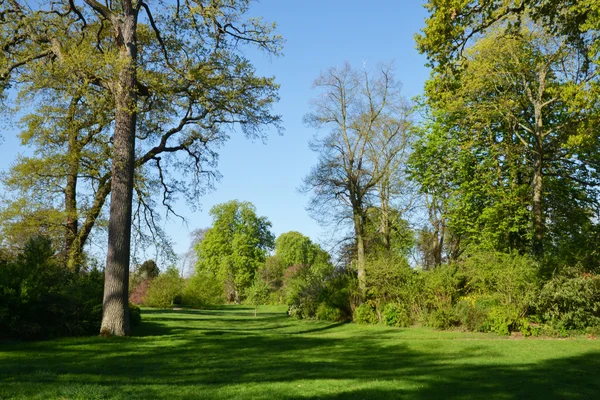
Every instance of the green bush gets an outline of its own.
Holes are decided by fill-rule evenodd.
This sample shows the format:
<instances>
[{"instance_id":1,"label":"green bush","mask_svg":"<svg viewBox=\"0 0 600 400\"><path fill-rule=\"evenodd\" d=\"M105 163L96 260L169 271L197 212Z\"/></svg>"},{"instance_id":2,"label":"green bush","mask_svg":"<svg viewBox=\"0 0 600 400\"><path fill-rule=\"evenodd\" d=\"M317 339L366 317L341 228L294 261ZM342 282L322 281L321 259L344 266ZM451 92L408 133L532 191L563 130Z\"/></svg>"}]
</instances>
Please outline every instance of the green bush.
<instances>
[{"instance_id":1,"label":"green bush","mask_svg":"<svg viewBox=\"0 0 600 400\"><path fill-rule=\"evenodd\" d=\"M427 325L435 329L444 330L457 325L458 323L457 319L452 310L453 309L447 309L441 308L430 311L427 321Z\"/></svg>"},{"instance_id":2,"label":"green bush","mask_svg":"<svg viewBox=\"0 0 600 400\"><path fill-rule=\"evenodd\" d=\"M182 294L182 303L187 306L200 308L205 306L212 305L223 304L225 299L222 281L210 272L199 271L187 280L186 279Z\"/></svg>"},{"instance_id":3,"label":"green bush","mask_svg":"<svg viewBox=\"0 0 600 400\"><path fill-rule=\"evenodd\" d=\"M366 303L364 303L355 308L353 315L353 321L359 324L377 324L378 320L375 310L372 306Z\"/></svg>"},{"instance_id":4,"label":"green bush","mask_svg":"<svg viewBox=\"0 0 600 400\"><path fill-rule=\"evenodd\" d=\"M542 320L558 331L583 330L589 327L600 326L600 275L596 275L571 268L551 278L542 288L536 306Z\"/></svg>"},{"instance_id":5,"label":"green bush","mask_svg":"<svg viewBox=\"0 0 600 400\"><path fill-rule=\"evenodd\" d=\"M0 336L27 340L66 336L92 335L99 333L102 311L103 289L103 274L96 269L89 272L73 273L55 259L51 241L39 236L28 241L22 253L13 260L6 260L0 264Z\"/></svg>"},{"instance_id":6,"label":"green bush","mask_svg":"<svg viewBox=\"0 0 600 400\"><path fill-rule=\"evenodd\" d=\"M319 302L324 290L325 284L324 277L319 274L319 271L305 265L296 265L288 268L284 277L284 285L283 287L286 303L289 307L288 314L297 318L314 318Z\"/></svg>"},{"instance_id":7,"label":"green bush","mask_svg":"<svg viewBox=\"0 0 600 400\"><path fill-rule=\"evenodd\" d=\"M344 320L344 314L341 310L330 305L324 302L318 305L316 313L316 320L336 322Z\"/></svg>"},{"instance_id":8,"label":"green bush","mask_svg":"<svg viewBox=\"0 0 600 400\"><path fill-rule=\"evenodd\" d=\"M486 322L490 311L493 306L497 305L497 302L488 296L481 296L469 295L458 300L453 309L453 313L456 318L458 323L465 329L471 331L478 331L482 332L486 331Z\"/></svg>"},{"instance_id":9,"label":"green bush","mask_svg":"<svg viewBox=\"0 0 600 400\"><path fill-rule=\"evenodd\" d=\"M179 271L173 267L169 267L165 272L151 281L144 302L144 304L151 307L164 308L168 307L176 303L177 298L181 296L184 288L184 280L179 275Z\"/></svg>"},{"instance_id":10,"label":"green bush","mask_svg":"<svg viewBox=\"0 0 600 400\"><path fill-rule=\"evenodd\" d=\"M514 331L518 331L522 324L522 319L519 315L518 311L505 306L496 306L491 309L483 325L483 332L494 332L503 335L508 335Z\"/></svg>"},{"instance_id":11,"label":"green bush","mask_svg":"<svg viewBox=\"0 0 600 400\"><path fill-rule=\"evenodd\" d=\"M130 322L131 326L136 326L140 325L141 321L141 311L139 307L131 303L130 302L128 306Z\"/></svg>"},{"instance_id":12,"label":"green bush","mask_svg":"<svg viewBox=\"0 0 600 400\"><path fill-rule=\"evenodd\" d=\"M396 303L389 303L384 306L382 314L383 321L386 325L390 326L399 327L409 327L412 323L410 316L406 309L403 305Z\"/></svg>"}]
</instances>

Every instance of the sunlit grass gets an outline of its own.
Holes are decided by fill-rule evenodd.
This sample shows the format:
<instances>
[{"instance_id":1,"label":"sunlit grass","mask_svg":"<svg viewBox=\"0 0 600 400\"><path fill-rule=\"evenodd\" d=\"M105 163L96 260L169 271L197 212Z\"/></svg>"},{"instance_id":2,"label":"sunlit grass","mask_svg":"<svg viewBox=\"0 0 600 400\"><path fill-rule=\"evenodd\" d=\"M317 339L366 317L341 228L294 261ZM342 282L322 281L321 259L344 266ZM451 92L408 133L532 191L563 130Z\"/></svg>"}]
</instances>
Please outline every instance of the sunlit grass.
<instances>
[{"instance_id":1,"label":"sunlit grass","mask_svg":"<svg viewBox=\"0 0 600 400\"><path fill-rule=\"evenodd\" d=\"M32 343L0 343L0 398L63 399L100 399L203 398L220 399L253 398L267 399L280 398L397 398L438 399L459 398L546 399L550 398L594 399L600 392L600 341L582 338L563 340L531 339L516 340L494 335L456 332L440 332L423 328L398 329L375 326L295 320L287 317L282 307L261 307L255 319L253 307L227 307L211 310L144 310L142 324L131 338L74 338Z\"/></svg>"}]
</instances>

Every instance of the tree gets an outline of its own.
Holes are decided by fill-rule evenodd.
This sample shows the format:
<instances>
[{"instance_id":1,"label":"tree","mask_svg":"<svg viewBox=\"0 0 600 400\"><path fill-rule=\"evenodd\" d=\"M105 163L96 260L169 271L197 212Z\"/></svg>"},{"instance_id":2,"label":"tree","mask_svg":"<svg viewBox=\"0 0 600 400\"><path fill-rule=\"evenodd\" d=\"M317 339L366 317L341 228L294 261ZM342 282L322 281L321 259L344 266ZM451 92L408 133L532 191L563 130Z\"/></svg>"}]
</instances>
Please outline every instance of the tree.
<instances>
[{"instance_id":1,"label":"tree","mask_svg":"<svg viewBox=\"0 0 600 400\"><path fill-rule=\"evenodd\" d=\"M359 285L364 296L365 290L365 252L367 211L372 204L376 203L378 184L384 201L385 215L389 214L388 209L392 175L397 167L406 143L402 138L405 133L406 112L399 85L394 79L391 66L384 66L372 73L365 69L361 74L355 71L347 63L341 68L331 68L314 82L314 86L322 90L321 94L313 103L314 111L305 117L306 124L317 129L324 128L330 130L324 137L315 137L310 147L319 154L319 161L304 180L303 191L312 193L309 210L319 222L337 226L349 222L353 229Z\"/></svg>"},{"instance_id":2,"label":"tree","mask_svg":"<svg viewBox=\"0 0 600 400\"><path fill-rule=\"evenodd\" d=\"M598 62L599 49L600 45L598 27L600 23L600 15L597 11L597 0L566 1L560 0L518 0L496 1L482 3L459 0L429 0L424 6L431 13L421 34L416 35L416 40L419 51L426 54L431 65L438 72L443 72L449 67L457 67L456 63L462 58L463 52L479 35L485 34L488 29L503 26L508 32L514 28L518 31L523 24L530 20L554 34L566 38L569 44L577 48L580 55L588 62Z\"/></svg>"},{"instance_id":3,"label":"tree","mask_svg":"<svg viewBox=\"0 0 600 400\"><path fill-rule=\"evenodd\" d=\"M275 240L275 255L286 268L293 265L305 265L310 266L329 262L330 255L319 246L311 241L309 237L305 236L298 232L292 231L282 234Z\"/></svg>"},{"instance_id":4,"label":"tree","mask_svg":"<svg viewBox=\"0 0 600 400\"><path fill-rule=\"evenodd\" d=\"M600 116L595 88L599 77L595 67L582 65L577 48L565 37L555 35L530 21L527 26L507 32L503 29L491 30L463 52L464 60L459 73L435 73L427 86L428 104L434 120L424 141L417 148L414 165L420 173L414 174L428 192L443 190L436 198L441 201L452 231L475 239L479 244L487 242L494 249L528 251L540 257L546 254L545 247L552 247L576 237L582 240L579 232L590 220L592 210L596 209L599 181L597 157L597 124ZM438 157L446 153L442 166Z\"/></svg>"},{"instance_id":5,"label":"tree","mask_svg":"<svg viewBox=\"0 0 600 400\"><path fill-rule=\"evenodd\" d=\"M110 184L110 208L108 228L108 248L102 333L106 335L128 335L127 295L135 167L151 164L156 168L155 179L162 189L162 203L172 212L171 203L175 193L185 193L190 199L206 190L206 181L215 175L205 165L214 165L215 154L210 145L220 145L227 137L222 126L239 123L246 136L260 136L263 124L278 124L279 117L270 113L270 106L277 99L274 79L257 77L251 64L239 52L239 44L250 43L276 55L280 47L280 38L272 33L274 28L257 19L243 20L242 16L248 9L248 1L192 1L162 8L160 13L152 6L142 1L123 0L105 5L93 0L86 0L81 5L65 0L34 8L13 0L0 3L3 58L0 65L2 88L21 84L22 76L41 77L48 63L66 63L76 60L71 66L72 76L85 82L85 88L99 88L108 92L113 102L110 112L114 125L111 147L111 170L103 183ZM185 184L176 178L169 177L169 166L192 172L192 184ZM139 139L141 153L136 157L136 135ZM153 219L155 214L144 211L144 218ZM177 154L185 154L183 161Z\"/></svg>"},{"instance_id":6,"label":"tree","mask_svg":"<svg viewBox=\"0 0 600 400\"><path fill-rule=\"evenodd\" d=\"M196 249L198 260L196 266L198 272L209 272L220 278L224 284L227 301L239 303L246 289L250 286L259 267L265 263L267 252L273 248L274 242L274 235L270 232L271 224L266 217L257 216L255 207L251 203L234 200L229 202L214 206L210 211L213 221L212 227L207 230L202 241L197 245Z\"/></svg>"}]
</instances>

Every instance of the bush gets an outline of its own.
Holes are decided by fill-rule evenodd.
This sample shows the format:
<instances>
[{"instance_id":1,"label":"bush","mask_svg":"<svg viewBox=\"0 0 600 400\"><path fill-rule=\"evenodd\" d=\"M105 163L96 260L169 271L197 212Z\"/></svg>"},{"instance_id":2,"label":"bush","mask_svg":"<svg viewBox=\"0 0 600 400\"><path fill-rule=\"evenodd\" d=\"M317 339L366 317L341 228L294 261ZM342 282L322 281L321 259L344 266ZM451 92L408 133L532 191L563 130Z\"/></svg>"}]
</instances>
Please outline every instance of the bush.
<instances>
[{"instance_id":1,"label":"bush","mask_svg":"<svg viewBox=\"0 0 600 400\"><path fill-rule=\"evenodd\" d=\"M223 288L223 283L215 276L209 272L199 271L185 281L185 286L182 293L182 303L187 306L199 308L210 305L222 304L225 302L225 298Z\"/></svg>"},{"instance_id":2,"label":"bush","mask_svg":"<svg viewBox=\"0 0 600 400\"><path fill-rule=\"evenodd\" d=\"M140 325L141 321L141 311L139 307L131 303L130 302L128 306L130 322L131 326L136 326Z\"/></svg>"},{"instance_id":3,"label":"bush","mask_svg":"<svg viewBox=\"0 0 600 400\"><path fill-rule=\"evenodd\" d=\"M490 309L497 304L493 299L486 296L469 295L461 298L455 305L454 308L453 313L460 325L467 330L485 332L486 330L486 323Z\"/></svg>"},{"instance_id":4,"label":"bush","mask_svg":"<svg viewBox=\"0 0 600 400\"><path fill-rule=\"evenodd\" d=\"M600 326L600 275L596 275L572 268L554 276L542 287L536 306L542 320L558 331L583 330L589 327Z\"/></svg>"},{"instance_id":5,"label":"bush","mask_svg":"<svg viewBox=\"0 0 600 400\"><path fill-rule=\"evenodd\" d=\"M344 320L344 313L339 309L328 304L324 302L318 305L316 313L316 320L336 322Z\"/></svg>"},{"instance_id":6,"label":"bush","mask_svg":"<svg viewBox=\"0 0 600 400\"><path fill-rule=\"evenodd\" d=\"M458 321L451 309L446 309L442 308L440 309L434 309L429 313L427 321L427 325L435 329L444 330L457 325Z\"/></svg>"},{"instance_id":7,"label":"bush","mask_svg":"<svg viewBox=\"0 0 600 400\"><path fill-rule=\"evenodd\" d=\"M320 275L309 266L301 265L296 265L288 268L284 277L284 287L283 287L286 303L289 307L288 314L297 318L310 318L314 317L324 288L324 281Z\"/></svg>"},{"instance_id":8,"label":"bush","mask_svg":"<svg viewBox=\"0 0 600 400\"><path fill-rule=\"evenodd\" d=\"M175 304L178 297L181 296L184 286L184 280L179 275L179 271L173 267L169 267L167 271L151 281L145 299L144 304L151 307L165 308Z\"/></svg>"},{"instance_id":9,"label":"bush","mask_svg":"<svg viewBox=\"0 0 600 400\"><path fill-rule=\"evenodd\" d=\"M353 316L353 321L359 324L377 324L378 320L375 310L372 306L366 303L363 303L357 307L354 311Z\"/></svg>"},{"instance_id":10,"label":"bush","mask_svg":"<svg viewBox=\"0 0 600 400\"><path fill-rule=\"evenodd\" d=\"M386 325L390 326L399 327L409 327L412 323L410 316L406 309L403 305L396 303L387 303L383 309L382 315L383 321Z\"/></svg>"},{"instance_id":11,"label":"bush","mask_svg":"<svg viewBox=\"0 0 600 400\"><path fill-rule=\"evenodd\" d=\"M65 336L90 335L99 333L102 311L103 287L103 274L97 270L79 273L71 272L54 258L54 252L50 240L41 237L28 240L23 252L14 260L3 262L0 266L0 336L29 340Z\"/></svg>"}]
</instances>

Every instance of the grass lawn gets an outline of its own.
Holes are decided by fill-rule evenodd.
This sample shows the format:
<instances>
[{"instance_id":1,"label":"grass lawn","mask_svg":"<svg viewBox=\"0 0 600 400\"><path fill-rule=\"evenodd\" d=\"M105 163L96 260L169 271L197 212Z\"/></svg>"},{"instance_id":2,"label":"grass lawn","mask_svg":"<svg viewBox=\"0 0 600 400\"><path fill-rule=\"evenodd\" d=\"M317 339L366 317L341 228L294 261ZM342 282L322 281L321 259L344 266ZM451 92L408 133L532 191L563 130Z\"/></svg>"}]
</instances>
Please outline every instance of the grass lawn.
<instances>
[{"instance_id":1,"label":"grass lawn","mask_svg":"<svg viewBox=\"0 0 600 400\"><path fill-rule=\"evenodd\" d=\"M455 399L472 398L499 399L600 399L600 340L578 339L559 340L527 339L516 340L493 335L455 332L440 332L423 328L397 329L383 327L295 320L287 317L282 307L263 307L255 319L252 307L224 307L216 310L143 310L143 324L128 338L72 338L30 343L0 343L0 398L55 399L176 399L199 398L222 399L255 398L318 399L378 398Z\"/></svg>"}]
</instances>

